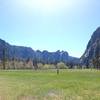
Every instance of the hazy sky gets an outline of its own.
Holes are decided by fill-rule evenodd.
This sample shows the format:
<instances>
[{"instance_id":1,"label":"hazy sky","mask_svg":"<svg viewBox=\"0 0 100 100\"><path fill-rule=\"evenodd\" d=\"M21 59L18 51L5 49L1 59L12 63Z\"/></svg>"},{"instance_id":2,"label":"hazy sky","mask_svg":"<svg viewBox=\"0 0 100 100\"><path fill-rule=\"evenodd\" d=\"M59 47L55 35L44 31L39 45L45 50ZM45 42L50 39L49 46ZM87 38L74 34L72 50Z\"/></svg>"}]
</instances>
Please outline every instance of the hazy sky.
<instances>
[{"instance_id":1,"label":"hazy sky","mask_svg":"<svg viewBox=\"0 0 100 100\"><path fill-rule=\"evenodd\" d=\"M40 50L45 50L52 51L63 50L68 51L71 56L73 56L80 57L83 53L90 38L93 32L99 25L100 27L100 0L0 0L0 38L5 40L11 44L17 45L21 45L31 47L35 50L39 49Z\"/></svg>"}]
</instances>

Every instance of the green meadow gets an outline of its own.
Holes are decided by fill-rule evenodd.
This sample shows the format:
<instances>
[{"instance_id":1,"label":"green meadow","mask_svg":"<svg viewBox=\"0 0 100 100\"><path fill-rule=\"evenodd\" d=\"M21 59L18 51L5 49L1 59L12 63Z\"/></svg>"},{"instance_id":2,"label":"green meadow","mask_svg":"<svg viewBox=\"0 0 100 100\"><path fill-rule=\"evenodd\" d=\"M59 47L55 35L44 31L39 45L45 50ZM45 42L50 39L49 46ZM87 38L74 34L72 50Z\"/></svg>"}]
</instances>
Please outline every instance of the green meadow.
<instances>
[{"instance_id":1,"label":"green meadow","mask_svg":"<svg viewBox=\"0 0 100 100\"><path fill-rule=\"evenodd\" d=\"M68 69L64 70L60 70L59 76L58 74L57 76L56 70L36 70L38 71L30 70L1 70L0 73L0 100L100 100L100 71L96 70L75 70Z\"/></svg>"}]
</instances>

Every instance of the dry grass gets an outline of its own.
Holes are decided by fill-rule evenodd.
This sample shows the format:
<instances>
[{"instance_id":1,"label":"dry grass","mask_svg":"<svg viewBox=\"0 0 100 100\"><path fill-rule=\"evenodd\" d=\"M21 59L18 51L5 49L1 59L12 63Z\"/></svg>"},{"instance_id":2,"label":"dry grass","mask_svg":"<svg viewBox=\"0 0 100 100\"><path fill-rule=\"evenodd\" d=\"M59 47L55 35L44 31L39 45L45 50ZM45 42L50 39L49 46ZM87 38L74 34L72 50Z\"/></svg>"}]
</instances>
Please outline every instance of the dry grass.
<instances>
[{"instance_id":1,"label":"dry grass","mask_svg":"<svg viewBox=\"0 0 100 100\"><path fill-rule=\"evenodd\" d=\"M56 74L56 70L37 70L39 71L25 70L8 70L4 71L0 71L0 100L100 100L100 71L92 70L60 70L60 74L58 75Z\"/></svg>"}]
</instances>

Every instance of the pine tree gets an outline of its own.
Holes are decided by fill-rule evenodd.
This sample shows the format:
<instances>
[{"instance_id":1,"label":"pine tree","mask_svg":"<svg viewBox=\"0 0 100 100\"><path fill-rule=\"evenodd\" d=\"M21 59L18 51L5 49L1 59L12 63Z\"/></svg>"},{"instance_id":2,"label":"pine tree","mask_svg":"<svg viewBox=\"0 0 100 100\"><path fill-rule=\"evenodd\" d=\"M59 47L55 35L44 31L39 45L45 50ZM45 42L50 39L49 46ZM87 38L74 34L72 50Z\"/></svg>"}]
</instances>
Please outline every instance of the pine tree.
<instances>
[{"instance_id":1,"label":"pine tree","mask_svg":"<svg viewBox=\"0 0 100 100\"><path fill-rule=\"evenodd\" d=\"M7 59L6 55L7 51L6 46L4 41L3 50L3 69L7 68L6 67L6 63Z\"/></svg>"}]
</instances>

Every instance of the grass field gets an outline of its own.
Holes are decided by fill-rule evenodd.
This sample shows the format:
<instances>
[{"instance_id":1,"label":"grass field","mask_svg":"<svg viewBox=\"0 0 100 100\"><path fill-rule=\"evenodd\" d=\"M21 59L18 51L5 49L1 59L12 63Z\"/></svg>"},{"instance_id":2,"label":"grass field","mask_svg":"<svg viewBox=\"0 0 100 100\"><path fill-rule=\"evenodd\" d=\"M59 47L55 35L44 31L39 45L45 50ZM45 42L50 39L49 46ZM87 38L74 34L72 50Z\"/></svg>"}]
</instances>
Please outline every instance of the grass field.
<instances>
[{"instance_id":1,"label":"grass field","mask_svg":"<svg viewBox=\"0 0 100 100\"><path fill-rule=\"evenodd\" d=\"M0 71L0 100L100 100L100 71L94 70L60 70L60 74L58 75L56 74L56 70L41 70L37 71L25 70L12 70L14 71L8 70L4 71Z\"/></svg>"}]
</instances>

